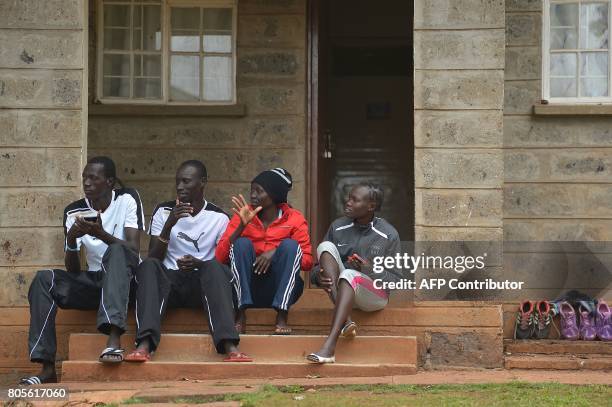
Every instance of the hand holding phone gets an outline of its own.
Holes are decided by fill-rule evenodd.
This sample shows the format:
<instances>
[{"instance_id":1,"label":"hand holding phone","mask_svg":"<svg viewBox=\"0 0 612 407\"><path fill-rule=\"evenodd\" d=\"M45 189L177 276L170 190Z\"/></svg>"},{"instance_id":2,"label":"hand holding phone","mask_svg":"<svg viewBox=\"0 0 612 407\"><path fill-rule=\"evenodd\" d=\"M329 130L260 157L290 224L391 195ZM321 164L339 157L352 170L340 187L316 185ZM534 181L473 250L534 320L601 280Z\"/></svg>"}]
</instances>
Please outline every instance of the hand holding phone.
<instances>
[{"instance_id":1,"label":"hand holding phone","mask_svg":"<svg viewBox=\"0 0 612 407\"><path fill-rule=\"evenodd\" d=\"M356 253L353 253L352 255L348 257L349 262L350 261L354 261L363 264L367 263L367 261L365 260Z\"/></svg>"}]
</instances>

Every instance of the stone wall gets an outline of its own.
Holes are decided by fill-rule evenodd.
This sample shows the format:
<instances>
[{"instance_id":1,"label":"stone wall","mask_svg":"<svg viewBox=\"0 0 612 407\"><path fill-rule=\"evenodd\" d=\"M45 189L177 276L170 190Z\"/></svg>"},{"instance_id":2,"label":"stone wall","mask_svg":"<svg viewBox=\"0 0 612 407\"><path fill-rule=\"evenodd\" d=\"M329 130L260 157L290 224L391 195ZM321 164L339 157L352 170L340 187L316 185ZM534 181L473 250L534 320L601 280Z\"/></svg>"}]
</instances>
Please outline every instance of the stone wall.
<instances>
[{"instance_id":1,"label":"stone wall","mask_svg":"<svg viewBox=\"0 0 612 407\"><path fill-rule=\"evenodd\" d=\"M246 114L241 117L207 116L176 117L94 116L89 117L89 145L88 156L102 154L111 156L117 163L120 178L127 184L137 188L140 192L148 219L156 203L173 198L175 169L182 161L194 158L204 160L209 172L208 199L231 212L231 195L239 193L248 194L250 181L259 171L281 165L291 172L295 185L289 196L290 203L301 210L305 210L306 142L305 100L306 84L306 0L269 1L265 0L241 0L238 7L237 68L237 84L238 104L245 104ZM90 58L90 67L95 66L94 58Z\"/></svg>"},{"instance_id":2,"label":"stone wall","mask_svg":"<svg viewBox=\"0 0 612 407\"><path fill-rule=\"evenodd\" d=\"M506 240L564 240L611 241L612 236L612 118L602 117L538 117L533 114L533 105L541 100L541 24L542 2L533 0L514 0L506 2L506 59L504 125L505 166L504 203L504 232Z\"/></svg>"},{"instance_id":3,"label":"stone wall","mask_svg":"<svg viewBox=\"0 0 612 407\"><path fill-rule=\"evenodd\" d=\"M422 0L415 3L414 40L415 79L414 84L415 128L416 240L502 240L502 198L503 176L502 134L504 62L504 0Z\"/></svg>"},{"instance_id":4,"label":"stone wall","mask_svg":"<svg viewBox=\"0 0 612 407\"><path fill-rule=\"evenodd\" d=\"M504 60L504 0L420 0L415 2L414 27L414 73L415 207L415 240L420 241L502 241L503 138ZM435 363L464 366L474 364L462 359L468 348L475 348L479 366L501 367L502 343L502 328L479 329L477 334L471 335L466 331L456 332L428 326L427 335L432 339L426 342L427 352ZM458 306L457 302L447 302L444 306ZM489 265L495 268L501 265L497 263Z\"/></svg>"},{"instance_id":5,"label":"stone wall","mask_svg":"<svg viewBox=\"0 0 612 407\"><path fill-rule=\"evenodd\" d=\"M503 228L505 241L612 241L612 117L567 116L535 116L533 106L541 100L541 76L542 0L506 0L506 53L504 119L504 183ZM516 253L505 258L506 271L527 276L540 276L539 287L554 284L541 276L554 274L555 268L568 268L567 264L574 264L576 275L612 269L612 262L609 255L597 254L579 254L568 258L561 262L551 254ZM513 314L516 304L507 304L505 308L505 335L510 337L513 327ZM549 298L555 295L555 290L539 291L525 292L525 298ZM606 298L611 298L612 294L609 290Z\"/></svg>"},{"instance_id":6,"label":"stone wall","mask_svg":"<svg viewBox=\"0 0 612 407\"><path fill-rule=\"evenodd\" d=\"M0 307L27 305L27 291L36 269L63 266L63 250L62 212L65 205L79 196L87 114L83 85L86 76L84 58L87 32L83 30L87 6L86 0L31 0L15 1L0 1L0 279Z\"/></svg>"}]
</instances>

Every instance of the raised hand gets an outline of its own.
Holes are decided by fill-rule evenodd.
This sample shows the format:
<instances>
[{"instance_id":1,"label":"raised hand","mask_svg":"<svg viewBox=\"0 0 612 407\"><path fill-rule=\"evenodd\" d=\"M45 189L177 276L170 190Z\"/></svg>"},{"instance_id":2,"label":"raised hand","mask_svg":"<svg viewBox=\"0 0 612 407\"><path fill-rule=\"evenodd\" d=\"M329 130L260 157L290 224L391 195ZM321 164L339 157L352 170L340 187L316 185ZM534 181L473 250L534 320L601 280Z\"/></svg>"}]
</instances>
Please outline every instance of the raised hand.
<instances>
[{"instance_id":1,"label":"raised hand","mask_svg":"<svg viewBox=\"0 0 612 407\"><path fill-rule=\"evenodd\" d=\"M190 203L186 203L180 202L177 197L175 206L172 210L166 222L169 227L173 227L177 223L179 219L191 216L193 212L193 208Z\"/></svg>"},{"instance_id":2,"label":"raised hand","mask_svg":"<svg viewBox=\"0 0 612 407\"><path fill-rule=\"evenodd\" d=\"M232 201L233 205L232 210L235 213L240 217L242 225L245 226L263 209L259 206L253 210L250 205L248 205L245 199L242 194L239 194L239 197L233 196Z\"/></svg>"}]
</instances>

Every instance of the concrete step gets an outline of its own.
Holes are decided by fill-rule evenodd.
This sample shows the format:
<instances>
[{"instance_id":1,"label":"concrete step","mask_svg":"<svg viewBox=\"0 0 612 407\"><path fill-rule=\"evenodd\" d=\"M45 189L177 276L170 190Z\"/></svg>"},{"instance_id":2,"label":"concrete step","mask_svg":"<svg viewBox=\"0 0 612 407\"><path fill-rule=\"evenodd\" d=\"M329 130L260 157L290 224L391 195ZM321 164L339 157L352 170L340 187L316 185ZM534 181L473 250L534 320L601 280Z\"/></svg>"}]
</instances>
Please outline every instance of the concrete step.
<instances>
[{"instance_id":1,"label":"concrete step","mask_svg":"<svg viewBox=\"0 0 612 407\"><path fill-rule=\"evenodd\" d=\"M505 369L535 369L558 370L612 370L612 357L609 355L589 354L587 355L511 355L505 357Z\"/></svg>"},{"instance_id":2,"label":"concrete step","mask_svg":"<svg viewBox=\"0 0 612 407\"><path fill-rule=\"evenodd\" d=\"M612 342L592 341L545 340L504 340L504 352L511 355L522 354L555 354L553 355L566 354L582 355L591 354L600 354L612 356Z\"/></svg>"},{"instance_id":3,"label":"concrete step","mask_svg":"<svg viewBox=\"0 0 612 407\"><path fill-rule=\"evenodd\" d=\"M108 365L92 361L64 361L62 368L62 381L78 382L91 381L148 381L194 379L200 380L213 379L273 378L322 377L376 377L380 376L416 374L416 366L405 364L352 364L340 363L321 365L316 365L305 362L295 363L285 362L267 363L263 362L243 363L208 362L163 362L151 361L143 364L123 363L116 365Z\"/></svg>"},{"instance_id":4,"label":"concrete step","mask_svg":"<svg viewBox=\"0 0 612 407\"><path fill-rule=\"evenodd\" d=\"M467 306L439 307L435 306L390 307L374 312L352 311L352 318L361 326L367 326L383 328L397 326L430 327L501 327L501 307L496 305L475 307ZM163 329L167 332L182 332L207 331L206 317L203 310L197 309L169 309L163 321ZM309 308L291 308L289 315L289 326L305 329L313 328L315 330L322 328L328 329L333 315L333 309ZM89 327L94 326L96 318L96 311L72 310L59 310L56 325L61 326ZM275 323L276 311L269 309L248 309L247 314L247 330L251 327L264 326L271 330ZM0 325L27 325L21 321L29 321L29 311L26 307L18 309L11 309L4 314L0 313L1 321ZM136 324L133 309L128 312L128 330L133 330Z\"/></svg>"},{"instance_id":5,"label":"concrete step","mask_svg":"<svg viewBox=\"0 0 612 407\"><path fill-rule=\"evenodd\" d=\"M415 336L359 336L352 339L340 338L336 352L336 357L339 362L350 364L402 364L417 365L417 342ZM318 350L325 340L325 336L315 336L297 335L285 336L263 335L241 335L240 350L254 358L256 362L267 363L303 363L307 354ZM224 357L215 351L211 335L193 334L164 334L153 360L160 362L221 362ZM99 351L105 347L106 336L99 334L71 334L69 342L69 361L98 361ZM122 340L123 347L128 351L133 349L134 335L123 335Z\"/></svg>"}]
</instances>

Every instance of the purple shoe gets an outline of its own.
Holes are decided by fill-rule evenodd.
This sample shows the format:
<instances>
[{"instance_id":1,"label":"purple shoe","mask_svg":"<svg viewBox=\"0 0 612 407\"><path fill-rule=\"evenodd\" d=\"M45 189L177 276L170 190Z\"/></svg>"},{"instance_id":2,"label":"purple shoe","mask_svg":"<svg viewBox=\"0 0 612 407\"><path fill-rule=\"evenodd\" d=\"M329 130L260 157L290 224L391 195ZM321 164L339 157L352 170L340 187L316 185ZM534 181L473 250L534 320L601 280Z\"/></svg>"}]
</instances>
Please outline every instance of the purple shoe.
<instances>
[{"instance_id":1,"label":"purple shoe","mask_svg":"<svg viewBox=\"0 0 612 407\"><path fill-rule=\"evenodd\" d=\"M595 321L597 331L597 335L601 341L612 341L612 312L604 300L600 300L597 305Z\"/></svg>"},{"instance_id":2,"label":"purple shoe","mask_svg":"<svg viewBox=\"0 0 612 407\"><path fill-rule=\"evenodd\" d=\"M579 330L581 340L590 341L595 340L597 335L597 331L594 323L594 319L591 313L580 305L579 310L580 319Z\"/></svg>"},{"instance_id":3,"label":"purple shoe","mask_svg":"<svg viewBox=\"0 0 612 407\"><path fill-rule=\"evenodd\" d=\"M560 320L561 330L561 337L565 339L572 340L577 340L579 337L579 331L577 327L576 319L576 315L574 310L572 306L567 302L562 302L559 307Z\"/></svg>"}]
</instances>

